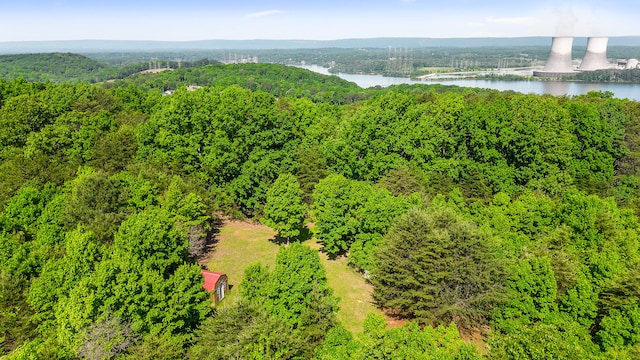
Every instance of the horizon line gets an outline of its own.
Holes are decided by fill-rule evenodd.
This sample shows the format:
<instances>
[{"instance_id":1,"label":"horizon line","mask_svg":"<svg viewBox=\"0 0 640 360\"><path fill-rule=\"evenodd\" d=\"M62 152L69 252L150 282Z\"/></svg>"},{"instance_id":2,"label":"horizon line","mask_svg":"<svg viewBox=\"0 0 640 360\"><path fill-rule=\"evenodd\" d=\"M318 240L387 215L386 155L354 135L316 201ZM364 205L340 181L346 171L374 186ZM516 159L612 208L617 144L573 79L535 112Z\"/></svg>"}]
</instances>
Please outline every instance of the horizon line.
<instances>
[{"instance_id":1,"label":"horizon line","mask_svg":"<svg viewBox=\"0 0 640 360\"><path fill-rule=\"evenodd\" d=\"M104 42L165 42L176 43L195 42L218 41L234 41L238 42L247 41L278 41L301 42L326 42L341 41L364 40L399 39L436 39L440 40L453 39L508 39L531 38L548 38L561 37L584 38L590 38L603 37L612 38L635 37L640 37L640 35L616 35L612 36L604 35L528 35L526 36L479 36L459 37L455 36L451 37L422 37L396 36L360 37L356 37L329 39L300 39L286 38L272 39L262 38L240 39L213 38L207 39L177 40L163 40L141 39L100 39L96 38L76 39L35 40L0 40L0 43L17 43L40 42L85 42L89 41Z\"/></svg>"}]
</instances>

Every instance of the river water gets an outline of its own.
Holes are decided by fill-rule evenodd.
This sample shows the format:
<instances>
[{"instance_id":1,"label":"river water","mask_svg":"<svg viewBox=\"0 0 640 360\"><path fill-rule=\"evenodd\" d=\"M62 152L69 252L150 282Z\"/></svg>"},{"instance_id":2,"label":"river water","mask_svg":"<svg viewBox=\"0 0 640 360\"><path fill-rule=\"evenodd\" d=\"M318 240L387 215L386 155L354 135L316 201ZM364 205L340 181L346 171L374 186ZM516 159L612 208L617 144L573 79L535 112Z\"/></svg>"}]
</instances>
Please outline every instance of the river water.
<instances>
[{"instance_id":1,"label":"river water","mask_svg":"<svg viewBox=\"0 0 640 360\"><path fill-rule=\"evenodd\" d=\"M355 83L362 88L378 86L384 87L401 84L432 84L453 85L463 87L485 88L503 91L511 90L522 93L549 94L557 96L566 95L570 96L586 94L591 91L610 91L618 98L626 98L640 102L640 84L614 83L593 83L526 80L486 80L468 79L446 80L434 80L422 81L406 78L377 75L347 74L340 73L336 75L341 78ZM329 75L328 69L317 65L298 66L312 71Z\"/></svg>"}]
</instances>

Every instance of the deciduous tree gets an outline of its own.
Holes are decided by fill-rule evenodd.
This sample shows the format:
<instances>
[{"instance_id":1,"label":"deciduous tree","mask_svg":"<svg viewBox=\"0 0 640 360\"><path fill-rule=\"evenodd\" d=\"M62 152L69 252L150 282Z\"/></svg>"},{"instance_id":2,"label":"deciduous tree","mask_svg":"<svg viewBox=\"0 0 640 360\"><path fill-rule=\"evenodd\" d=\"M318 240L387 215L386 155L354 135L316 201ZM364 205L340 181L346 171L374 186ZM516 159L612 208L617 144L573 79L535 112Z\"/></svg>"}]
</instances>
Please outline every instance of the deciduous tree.
<instances>
[{"instance_id":1,"label":"deciduous tree","mask_svg":"<svg viewBox=\"0 0 640 360\"><path fill-rule=\"evenodd\" d=\"M279 236L287 239L287 243L292 238L299 236L301 230L304 226L304 216L306 211L306 207L302 202L300 186L296 177L291 174L281 174L269 189L266 195L266 203L264 209L264 224L278 231Z\"/></svg>"}]
</instances>

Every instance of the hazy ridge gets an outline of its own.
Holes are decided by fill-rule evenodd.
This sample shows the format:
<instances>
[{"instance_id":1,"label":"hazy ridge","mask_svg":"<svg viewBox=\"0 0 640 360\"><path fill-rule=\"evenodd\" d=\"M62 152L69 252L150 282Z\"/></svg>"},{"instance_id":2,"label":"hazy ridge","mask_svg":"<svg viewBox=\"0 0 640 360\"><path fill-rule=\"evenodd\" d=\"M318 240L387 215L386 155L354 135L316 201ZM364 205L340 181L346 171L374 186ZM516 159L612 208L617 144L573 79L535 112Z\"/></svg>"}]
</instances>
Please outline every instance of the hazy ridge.
<instances>
[{"instance_id":1,"label":"hazy ridge","mask_svg":"<svg viewBox=\"0 0 640 360\"><path fill-rule=\"evenodd\" d=\"M213 40L191 41L136 41L114 40L82 40L60 41L32 41L0 42L0 53L67 52L101 52L124 51L158 51L189 50L256 49L301 49L324 48L376 48L399 47L415 48L426 47L472 47L495 46L551 46L551 37L536 37L486 38L377 38L330 40ZM609 46L640 46L640 36L627 36L623 37L610 37ZM575 37L574 46L586 46L586 37Z\"/></svg>"}]
</instances>

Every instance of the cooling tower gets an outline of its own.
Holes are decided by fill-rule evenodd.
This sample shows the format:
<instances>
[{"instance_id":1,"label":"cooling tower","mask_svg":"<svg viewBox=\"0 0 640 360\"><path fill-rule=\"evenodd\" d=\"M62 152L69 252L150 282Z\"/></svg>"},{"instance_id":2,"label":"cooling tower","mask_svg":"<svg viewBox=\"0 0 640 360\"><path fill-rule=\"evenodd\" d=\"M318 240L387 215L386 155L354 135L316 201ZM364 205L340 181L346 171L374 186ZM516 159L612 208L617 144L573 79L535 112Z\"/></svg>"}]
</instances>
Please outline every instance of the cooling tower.
<instances>
[{"instance_id":1,"label":"cooling tower","mask_svg":"<svg viewBox=\"0 0 640 360\"><path fill-rule=\"evenodd\" d=\"M571 57L573 41L573 37L554 37L552 41L552 46L549 58L543 70L544 73L573 73L572 59Z\"/></svg>"},{"instance_id":2,"label":"cooling tower","mask_svg":"<svg viewBox=\"0 0 640 360\"><path fill-rule=\"evenodd\" d=\"M599 70L608 68L608 64L607 57L606 53L607 49L608 38L604 37L588 37L587 49L585 55L578 70L585 71Z\"/></svg>"}]
</instances>

